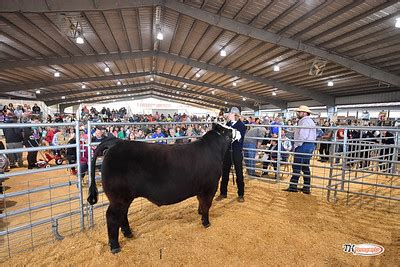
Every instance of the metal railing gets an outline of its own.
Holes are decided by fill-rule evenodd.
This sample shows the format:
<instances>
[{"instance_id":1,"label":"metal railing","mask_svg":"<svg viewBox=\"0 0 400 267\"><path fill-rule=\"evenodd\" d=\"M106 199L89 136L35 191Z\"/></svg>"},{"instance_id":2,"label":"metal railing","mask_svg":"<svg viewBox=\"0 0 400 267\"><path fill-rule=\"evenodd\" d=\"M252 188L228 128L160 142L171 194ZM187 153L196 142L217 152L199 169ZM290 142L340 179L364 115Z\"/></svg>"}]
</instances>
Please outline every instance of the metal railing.
<instances>
[{"instance_id":1,"label":"metal railing","mask_svg":"<svg viewBox=\"0 0 400 267\"><path fill-rule=\"evenodd\" d=\"M20 148L0 150L0 155L11 155L25 158L26 154L37 152L40 153L36 157L46 163L36 166L39 168L26 170L26 165L0 174L0 179L2 183L2 192L0 196L1 209L0 214L0 258L10 256L19 252L32 249L39 244L55 239L61 239L63 235L69 234L84 229L84 210L83 191L80 176L80 151L79 142L72 144L62 144L55 146L48 146L35 143L36 147L23 147L22 142L15 142ZM41 130L51 127L68 129L79 139L79 123L54 123L50 124L40 123L36 124L32 123L26 124L14 123L0 124L0 129L9 129L15 131L22 131L27 128ZM76 148L75 163L58 165L52 162L54 158L46 158L53 151L60 151L70 148ZM77 175L70 175L69 170L73 168L78 169ZM67 161L65 157L61 160Z\"/></svg>"},{"instance_id":2,"label":"metal railing","mask_svg":"<svg viewBox=\"0 0 400 267\"><path fill-rule=\"evenodd\" d=\"M268 134L264 137L246 137L244 152L246 156L252 151L262 155L269 154L270 158L254 156L255 158L245 157L246 171L250 173L249 177L285 185L303 187L303 183L296 184L290 181L291 176L295 174L290 167L296 164L300 166L309 166L311 170L311 188L320 190L327 200L336 202L342 200L347 204L355 204L361 205L366 202L366 198L372 199L375 204L377 199L389 200L387 206L391 212L392 202L399 203L400 199L400 182L398 170L399 139L400 129L396 128L372 127L349 127L345 126L333 127L317 127L313 129L332 133L332 137L328 139L318 138L313 142L316 146L311 157L310 164L294 163L295 157L306 156L310 154L295 152L291 150L282 150L282 144L287 141L292 144L302 140L295 140L292 135L294 131L301 128L297 126L277 125L256 125L252 124L247 126L249 130L255 127L265 127ZM329 154L321 155L317 152L321 146L329 146ZM246 143L253 142L260 144L256 149L246 148ZM278 128L278 133L272 136L269 132L272 127ZM343 138L338 138L339 128L343 133ZM274 178L262 174L273 172ZM383 137L381 132L388 132L391 134ZM373 136L372 132L380 131L379 135ZM269 165L274 165L273 171L268 169ZM356 203L356 196L360 197ZM291 138L287 137L288 133Z\"/></svg>"}]
</instances>

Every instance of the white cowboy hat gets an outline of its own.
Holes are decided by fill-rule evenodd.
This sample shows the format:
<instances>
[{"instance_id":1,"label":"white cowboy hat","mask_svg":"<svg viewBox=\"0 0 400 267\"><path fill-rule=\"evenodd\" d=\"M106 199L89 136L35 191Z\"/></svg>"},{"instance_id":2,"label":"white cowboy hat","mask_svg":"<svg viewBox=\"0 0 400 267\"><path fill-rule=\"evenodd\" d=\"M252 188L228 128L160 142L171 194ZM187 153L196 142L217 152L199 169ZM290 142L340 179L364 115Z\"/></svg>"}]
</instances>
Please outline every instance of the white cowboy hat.
<instances>
[{"instance_id":1,"label":"white cowboy hat","mask_svg":"<svg viewBox=\"0 0 400 267\"><path fill-rule=\"evenodd\" d=\"M308 106L302 105L300 106L298 107L300 108L296 108L295 111L296 112L305 112L311 114L313 113L309 108Z\"/></svg>"}]
</instances>

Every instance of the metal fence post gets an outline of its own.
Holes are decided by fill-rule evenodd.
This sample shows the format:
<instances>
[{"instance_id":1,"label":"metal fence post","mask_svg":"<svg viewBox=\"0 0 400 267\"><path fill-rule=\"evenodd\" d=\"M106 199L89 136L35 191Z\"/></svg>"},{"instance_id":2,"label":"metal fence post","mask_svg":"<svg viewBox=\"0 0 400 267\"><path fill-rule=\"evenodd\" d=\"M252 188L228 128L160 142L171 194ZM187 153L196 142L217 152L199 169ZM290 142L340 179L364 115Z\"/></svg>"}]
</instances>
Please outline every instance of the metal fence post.
<instances>
[{"instance_id":1,"label":"metal fence post","mask_svg":"<svg viewBox=\"0 0 400 267\"><path fill-rule=\"evenodd\" d=\"M332 145L330 150L329 153L331 157L330 158L329 157L330 161L329 178L327 187L328 189L327 195L327 199L328 203L330 201L331 187L333 175L333 169L336 159L335 155L336 153L336 149L337 143L336 145L337 139L337 130L335 130L333 134L334 134L333 145Z\"/></svg>"},{"instance_id":2,"label":"metal fence post","mask_svg":"<svg viewBox=\"0 0 400 267\"><path fill-rule=\"evenodd\" d=\"M77 179L79 194L80 214L80 218L81 230L84 230L84 208L83 191L82 187L81 170L80 161L81 157L80 150L80 136L79 121L77 120L75 125L76 139L76 152L77 172Z\"/></svg>"},{"instance_id":3,"label":"metal fence post","mask_svg":"<svg viewBox=\"0 0 400 267\"><path fill-rule=\"evenodd\" d=\"M281 170L280 172L281 165L280 163L282 158L281 157L282 136L282 125L278 125L278 148L277 155L278 153L277 159L277 163L276 161L277 167L276 178L277 182L280 182L280 178Z\"/></svg>"},{"instance_id":4,"label":"metal fence post","mask_svg":"<svg viewBox=\"0 0 400 267\"><path fill-rule=\"evenodd\" d=\"M91 123L89 120L87 125L88 135L88 178L89 186L92 182L92 167L91 169L92 161L92 155L91 138L92 140L91 131ZM88 206L89 223L89 227L93 227L94 223L94 219L93 208L91 205L87 204Z\"/></svg>"},{"instance_id":5,"label":"metal fence post","mask_svg":"<svg viewBox=\"0 0 400 267\"><path fill-rule=\"evenodd\" d=\"M344 184L346 172L347 164L347 153L348 135L348 129L344 129L343 149L342 160L342 169L341 186L341 190L344 190Z\"/></svg>"},{"instance_id":6,"label":"metal fence post","mask_svg":"<svg viewBox=\"0 0 400 267\"><path fill-rule=\"evenodd\" d=\"M392 161L391 172L392 174L396 174L397 172L397 164L398 158L399 148L398 150L399 142L399 132L395 132L395 134L394 138L395 138L394 142L395 144L393 150L393 156Z\"/></svg>"}]
</instances>

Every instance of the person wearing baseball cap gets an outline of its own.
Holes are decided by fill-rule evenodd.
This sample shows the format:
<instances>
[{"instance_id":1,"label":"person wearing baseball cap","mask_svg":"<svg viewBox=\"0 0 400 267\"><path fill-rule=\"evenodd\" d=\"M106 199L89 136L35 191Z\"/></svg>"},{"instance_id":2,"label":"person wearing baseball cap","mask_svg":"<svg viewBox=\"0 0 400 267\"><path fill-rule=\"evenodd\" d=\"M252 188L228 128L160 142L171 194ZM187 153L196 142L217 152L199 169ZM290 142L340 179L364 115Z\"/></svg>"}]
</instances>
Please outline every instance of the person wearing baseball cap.
<instances>
[{"instance_id":1,"label":"person wearing baseball cap","mask_svg":"<svg viewBox=\"0 0 400 267\"><path fill-rule=\"evenodd\" d=\"M293 174L291 178L289 187L283 191L294 192L298 192L297 184L302 171L303 173L303 187L301 191L306 194L310 194L310 184L311 180L310 173L310 160L315 147L316 134L316 130L314 121L309 117L312 112L307 106L301 105L299 108L295 109L298 120L299 118L298 124L299 128L295 128L294 139L295 143L294 145L295 149L294 160L292 168L293 170Z\"/></svg>"},{"instance_id":2,"label":"person wearing baseball cap","mask_svg":"<svg viewBox=\"0 0 400 267\"><path fill-rule=\"evenodd\" d=\"M240 202L244 202L244 195L243 160L243 156L242 152L243 148L243 142L246 132L246 128L243 122L239 119L240 113L239 109L236 107L232 107L228 116L226 125L231 127L239 131L241 135L241 140L235 141L231 144L231 148L226 152L223 163L223 172L220 187L220 195L216 198L216 202L227 198L227 188L229 180L229 174L232 164L234 164L236 176L236 182L238 189L238 196L237 200Z\"/></svg>"}]
</instances>

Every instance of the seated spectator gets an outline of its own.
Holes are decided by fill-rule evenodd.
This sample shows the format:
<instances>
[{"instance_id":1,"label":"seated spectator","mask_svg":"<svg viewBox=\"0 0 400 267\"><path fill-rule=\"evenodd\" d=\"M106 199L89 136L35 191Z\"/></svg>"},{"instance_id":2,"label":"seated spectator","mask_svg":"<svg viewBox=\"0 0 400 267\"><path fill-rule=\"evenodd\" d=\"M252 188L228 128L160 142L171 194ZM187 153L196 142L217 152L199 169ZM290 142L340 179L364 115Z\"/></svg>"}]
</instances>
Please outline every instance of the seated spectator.
<instances>
[{"instance_id":1,"label":"seated spectator","mask_svg":"<svg viewBox=\"0 0 400 267\"><path fill-rule=\"evenodd\" d=\"M278 140L271 140L269 149L269 152L266 152L268 156L269 162L263 162L263 170L267 170L269 165L272 164L273 167L275 172L274 178L277 179L277 161L283 162L287 162L288 160L288 154L286 153L281 153L286 151L284 143L286 142L281 142L281 149L280 158L278 158ZM271 138L277 139L279 135L272 135ZM268 171L264 171L262 175L268 175ZM287 149L292 148L286 146Z\"/></svg>"},{"instance_id":2,"label":"seated spectator","mask_svg":"<svg viewBox=\"0 0 400 267\"><path fill-rule=\"evenodd\" d=\"M162 132L161 130L161 126L157 126L156 129L155 133L152 134L151 137L152 138L154 139L165 138L165 136ZM161 144L166 144L166 141L164 140L159 140L155 142Z\"/></svg>"}]
</instances>

